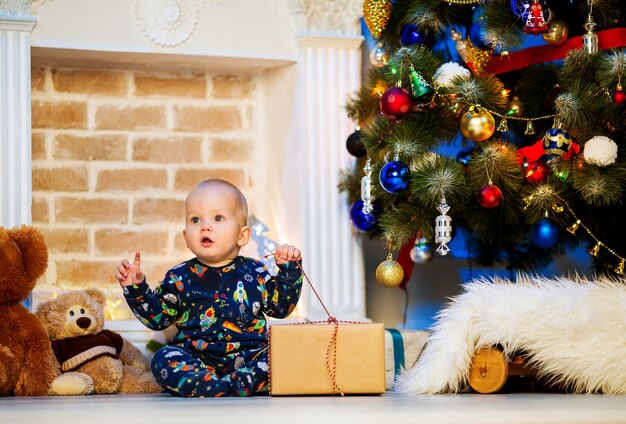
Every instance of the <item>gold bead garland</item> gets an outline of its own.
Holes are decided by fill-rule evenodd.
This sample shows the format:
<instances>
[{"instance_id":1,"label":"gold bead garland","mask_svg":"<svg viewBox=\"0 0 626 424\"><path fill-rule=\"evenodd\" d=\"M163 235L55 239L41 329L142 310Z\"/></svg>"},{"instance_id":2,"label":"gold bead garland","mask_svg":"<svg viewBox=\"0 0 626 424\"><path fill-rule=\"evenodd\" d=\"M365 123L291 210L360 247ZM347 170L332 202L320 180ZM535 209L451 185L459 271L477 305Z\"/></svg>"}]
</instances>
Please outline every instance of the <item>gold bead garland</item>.
<instances>
[{"instance_id":1,"label":"gold bead garland","mask_svg":"<svg viewBox=\"0 0 626 424\"><path fill-rule=\"evenodd\" d=\"M477 4L481 2L483 0L442 0L442 2L451 4L460 5L468 5Z\"/></svg>"},{"instance_id":2,"label":"gold bead garland","mask_svg":"<svg viewBox=\"0 0 626 424\"><path fill-rule=\"evenodd\" d=\"M578 229L581 226L594 241L594 246L587 252L592 256L597 257L603 247L620 261L613 271L619 275L624 275L625 271L626 259L620 255L595 236L592 232L577 216L570 206L563 198L556 194L553 194L559 201L552 204L552 209L558 213L563 212L565 206L575 221L568 227L566 229L569 233L575 236ZM527 207L531 204L535 195L534 194L523 199Z\"/></svg>"},{"instance_id":3,"label":"gold bead garland","mask_svg":"<svg viewBox=\"0 0 626 424\"><path fill-rule=\"evenodd\" d=\"M535 134L533 123L535 121L546 119L555 118L556 116L555 114L547 115L536 117L531 118L523 117L507 116L494 111L484 107L481 108L496 116L502 119L498 127L498 131L503 132L508 131L508 120L512 120L523 121L527 122L527 127L525 133L527 135L531 134Z\"/></svg>"}]
</instances>

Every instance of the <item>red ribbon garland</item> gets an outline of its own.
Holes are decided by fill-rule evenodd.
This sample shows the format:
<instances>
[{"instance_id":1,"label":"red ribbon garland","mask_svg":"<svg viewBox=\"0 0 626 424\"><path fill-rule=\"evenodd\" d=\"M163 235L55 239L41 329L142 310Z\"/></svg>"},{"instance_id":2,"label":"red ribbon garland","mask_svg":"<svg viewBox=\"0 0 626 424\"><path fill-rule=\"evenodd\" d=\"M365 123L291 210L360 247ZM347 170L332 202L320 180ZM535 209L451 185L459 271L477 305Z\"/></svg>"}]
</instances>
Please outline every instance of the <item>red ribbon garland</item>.
<instances>
[{"instance_id":1,"label":"red ribbon garland","mask_svg":"<svg viewBox=\"0 0 626 424\"><path fill-rule=\"evenodd\" d=\"M515 52L511 53L507 56L494 56L487 65L485 70L485 74L500 74L520 69L531 65L553 61L562 59L566 56L568 51L582 48L582 35L568 39L566 42L559 46L550 45L531 47ZM613 28L613 29L597 32L599 45L599 49L602 50L626 46L626 28Z\"/></svg>"},{"instance_id":2,"label":"red ribbon garland","mask_svg":"<svg viewBox=\"0 0 626 424\"><path fill-rule=\"evenodd\" d=\"M520 166L523 164L523 159L525 158L530 161L537 161L546 154L544 148L542 139L539 139L538 141L531 145L518 149L517 154L517 161ZM573 142L567 153L562 156L562 159L567 161L571 159L579 153L580 149L580 145L575 142Z\"/></svg>"},{"instance_id":3,"label":"red ribbon garland","mask_svg":"<svg viewBox=\"0 0 626 424\"><path fill-rule=\"evenodd\" d=\"M407 289L407 284L411 277L412 272L414 267L414 263L410 256L410 252L412 249L417 236L413 236L407 243L403 245L398 254L397 261L402 267L404 272L404 276L402 282L398 287L406 291Z\"/></svg>"}]
</instances>

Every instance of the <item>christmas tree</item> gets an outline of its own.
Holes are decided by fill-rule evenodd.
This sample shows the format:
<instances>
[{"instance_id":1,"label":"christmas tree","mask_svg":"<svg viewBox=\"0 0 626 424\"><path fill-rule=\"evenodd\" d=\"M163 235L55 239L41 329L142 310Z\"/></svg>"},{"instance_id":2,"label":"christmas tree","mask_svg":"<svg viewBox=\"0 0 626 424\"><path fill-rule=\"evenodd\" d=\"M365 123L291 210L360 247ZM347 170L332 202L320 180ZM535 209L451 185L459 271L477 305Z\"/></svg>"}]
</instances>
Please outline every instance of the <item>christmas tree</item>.
<instances>
[{"instance_id":1,"label":"christmas tree","mask_svg":"<svg viewBox=\"0 0 626 424\"><path fill-rule=\"evenodd\" d=\"M626 96L621 85L626 65L626 1L616 0L364 0L364 21L378 45L371 51L372 68L363 86L347 101L346 111L358 129L347 138L346 147L358 159L341 176L340 190L349 192L351 221L356 229L385 239L391 253L411 247L414 261L429 257L423 254L430 244L442 256L449 252L447 244L459 231L468 231L473 259L485 264L504 263L509 269L532 272L549 263L556 256L582 246L589 250L596 272L616 276L623 275L626 252L626 198ZM378 280L391 287L401 283L392 269Z\"/></svg>"}]
</instances>

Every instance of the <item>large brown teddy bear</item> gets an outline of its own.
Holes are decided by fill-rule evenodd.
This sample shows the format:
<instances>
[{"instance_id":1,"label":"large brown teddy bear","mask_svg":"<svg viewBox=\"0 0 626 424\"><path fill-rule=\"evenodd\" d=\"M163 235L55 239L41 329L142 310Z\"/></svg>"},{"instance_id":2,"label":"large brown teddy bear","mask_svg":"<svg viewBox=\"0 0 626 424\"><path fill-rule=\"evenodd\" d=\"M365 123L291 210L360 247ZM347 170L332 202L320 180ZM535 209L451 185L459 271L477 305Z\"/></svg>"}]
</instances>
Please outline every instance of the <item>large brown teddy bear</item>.
<instances>
[{"instance_id":1,"label":"large brown teddy bear","mask_svg":"<svg viewBox=\"0 0 626 424\"><path fill-rule=\"evenodd\" d=\"M58 373L47 331L40 319L25 308L21 303L28 297L35 285L37 280L46 271L48 254L42 234L37 230L29 226L22 226L10 229L0 228L0 396L14 395L19 396L37 396L46 395L51 384Z\"/></svg>"},{"instance_id":2,"label":"large brown teddy bear","mask_svg":"<svg viewBox=\"0 0 626 424\"><path fill-rule=\"evenodd\" d=\"M54 299L40 304L37 313L47 328L56 358L58 367L63 374L58 377L52 385L51 394L62 395L89 394L93 392L98 394L133 393L158 393L163 390L153 379L146 359L138 349L117 333L104 329L104 306L107 300L99 290L87 289L66 292Z\"/></svg>"}]
</instances>

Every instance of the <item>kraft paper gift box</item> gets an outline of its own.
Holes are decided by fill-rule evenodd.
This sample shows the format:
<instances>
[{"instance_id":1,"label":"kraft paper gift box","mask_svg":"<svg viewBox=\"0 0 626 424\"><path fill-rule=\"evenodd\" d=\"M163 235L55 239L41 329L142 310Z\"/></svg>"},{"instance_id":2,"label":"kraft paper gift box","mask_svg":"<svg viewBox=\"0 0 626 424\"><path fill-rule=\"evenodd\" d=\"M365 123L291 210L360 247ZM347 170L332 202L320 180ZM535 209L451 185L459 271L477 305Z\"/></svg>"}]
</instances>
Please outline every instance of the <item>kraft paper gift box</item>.
<instances>
[{"instance_id":1,"label":"kraft paper gift box","mask_svg":"<svg viewBox=\"0 0 626 424\"><path fill-rule=\"evenodd\" d=\"M421 353L424 347L429 334L428 331L418 330L405 330L385 329L385 352L386 374L386 390L392 389L395 379L400 375L402 371L413 367Z\"/></svg>"},{"instance_id":2,"label":"kraft paper gift box","mask_svg":"<svg viewBox=\"0 0 626 424\"><path fill-rule=\"evenodd\" d=\"M271 395L321 395L342 393L347 394L382 394L385 390L385 363L384 324L372 323L355 324L351 323L339 323L336 340L336 357L332 346L328 349L336 325L332 323L305 323L303 324L272 324L269 329L269 361L270 375L269 382ZM336 387L331 376L333 367L336 373Z\"/></svg>"}]
</instances>

